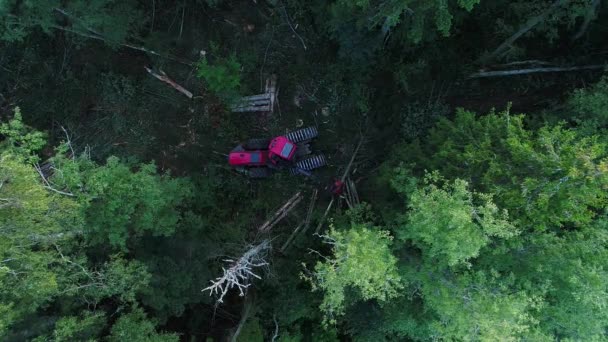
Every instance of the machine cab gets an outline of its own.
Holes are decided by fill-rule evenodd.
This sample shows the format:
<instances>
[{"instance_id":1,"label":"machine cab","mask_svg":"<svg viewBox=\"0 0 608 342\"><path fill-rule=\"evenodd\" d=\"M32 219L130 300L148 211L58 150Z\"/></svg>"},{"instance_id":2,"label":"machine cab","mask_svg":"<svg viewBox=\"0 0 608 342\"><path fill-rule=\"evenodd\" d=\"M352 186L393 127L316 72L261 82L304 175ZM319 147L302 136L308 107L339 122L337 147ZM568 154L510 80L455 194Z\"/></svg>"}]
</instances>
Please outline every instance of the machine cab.
<instances>
[{"instance_id":1,"label":"machine cab","mask_svg":"<svg viewBox=\"0 0 608 342\"><path fill-rule=\"evenodd\" d=\"M278 158L289 161L293 159L297 148L295 144L289 140L284 136L279 136L272 140L269 146L269 154L270 160L274 163L278 162Z\"/></svg>"}]
</instances>

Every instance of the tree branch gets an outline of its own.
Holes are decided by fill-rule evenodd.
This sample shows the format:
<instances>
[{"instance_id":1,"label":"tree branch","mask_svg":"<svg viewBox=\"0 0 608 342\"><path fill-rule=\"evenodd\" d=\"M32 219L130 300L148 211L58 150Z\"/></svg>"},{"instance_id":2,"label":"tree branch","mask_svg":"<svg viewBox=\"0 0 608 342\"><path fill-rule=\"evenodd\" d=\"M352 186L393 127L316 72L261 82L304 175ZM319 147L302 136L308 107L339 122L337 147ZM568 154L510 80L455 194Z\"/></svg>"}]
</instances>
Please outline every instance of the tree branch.
<instances>
[{"instance_id":1,"label":"tree branch","mask_svg":"<svg viewBox=\"0 0 608 342\"><path fill-rule=\"evenodd\" d=\"M45 188L54 192L67 196L74 197L75 195L71 193L58 190L52 187L51 185L45 177L39 165L36 163L34 166L37 171L45 184Z\"/></svg>"},{"instance_id":2,"label":"tree branch","mask_svg":"<svg viewBox=\"0 0 608 342\"><path fill-rule=\"evenodd\" d=\"M194 62L186 61L176 57L168 55L164 55L154 51L141 46L138 46L126 43L119 43L120 46L143 52L160 57L175 61L182 64L190 66L194 66ZM63 31L76 34L88 38L103 41L107 43L108 39L102 36L82 32L61 26L57 25L51 25L50 27Z\"/></svg>"},{"instance_id":3,"label":"tree branch","mask_svg":"<svg viewBox=\"0 0 608 342\"><path fill-rule=\"evenodd\" d=\"M530 19L516 32L495 49L490 55L484 58L486 60L490 60L494 59L501 54L510 46L517 40L522 36L544 20L548 15L560 6L569 1L570 0L556 0L552 5L539 15Z\"/></svg>"}]
</instances>

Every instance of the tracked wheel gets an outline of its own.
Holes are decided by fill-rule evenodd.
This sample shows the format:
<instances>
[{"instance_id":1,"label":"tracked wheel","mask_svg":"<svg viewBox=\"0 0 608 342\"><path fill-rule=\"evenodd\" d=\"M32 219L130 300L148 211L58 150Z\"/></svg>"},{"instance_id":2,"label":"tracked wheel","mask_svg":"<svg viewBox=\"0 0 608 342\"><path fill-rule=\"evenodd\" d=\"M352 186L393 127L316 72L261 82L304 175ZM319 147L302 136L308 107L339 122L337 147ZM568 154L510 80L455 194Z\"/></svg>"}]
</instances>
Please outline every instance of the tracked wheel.
<instances>
[{"instance_id":1,"label":"tracked wheel","mask_svg":"<svg viewBox=\"0 0 608 342\"><path fill-rule=\"evenodd\" d=\"M268 149L269 143L270 145L270 140L268 139L264 139L261 138L257 139L250 139L242 145L247 150L263 150Z\"/></svg>"},{"instance_id":2,"label":"tracked wheel","mask_svg":"<svg viewBox=\"0 0 608 342\"><path fill-rule=\"evenodd\" d=\"M258 167L256 168L252 168L248 170L248 176L251 178L259 179L260 178L266 178L271 176L273 172L269 169L265 167Z\"/></svg>"},{"instance_id":3,"label":"tracked wheel","mask_svg":"<svg viewBox=\"0 0 608 342\"><path fill-rule=\"evenodd\" d=\"M299 129L286 134L287 139L297 144L298 143L311 140L317 137L318 135L318 131L316 127L307 127L305 128Z\"/></svg>"},{"instance_id":4,"label":"tracked wheel","mask_svg":"<svg viewBox=\"0 0 608 342\"><path fill-rule=\"evenodd\" d=\"M323 166L327 165L327 161L324 155L315 155L296 162L296 167L290 169L290 173L293 175L299 174L298 169L309 171L319 168L323 167Z\"/></svg>"}]
</instances>

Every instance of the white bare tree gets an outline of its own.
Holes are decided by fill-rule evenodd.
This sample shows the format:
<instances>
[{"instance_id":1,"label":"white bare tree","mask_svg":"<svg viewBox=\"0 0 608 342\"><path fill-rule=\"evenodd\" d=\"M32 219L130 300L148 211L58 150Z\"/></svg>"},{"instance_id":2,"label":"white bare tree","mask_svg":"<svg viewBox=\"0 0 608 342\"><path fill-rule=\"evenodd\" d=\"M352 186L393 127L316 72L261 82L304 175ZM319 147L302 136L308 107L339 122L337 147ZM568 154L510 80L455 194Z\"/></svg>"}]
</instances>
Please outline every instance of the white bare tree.
<instances>
[{"instance_id":1,"label":"white bare tree","mask_svg":"<svg viewBox=\"0 0 608 342\"><path fill-rule=\"evenodd\" d=\"M218 295L217 303L222 303L224 297L231 288L238 288L240 296L244 296L253 279L262 279L259 275L253 272L253 268L265 267L269 265L265 259L267 252L271 247L269 240L264 240L259 244L248 249L241 257L236 260L232 259L225 259L224 261L230 264L230 268L223 268L223 275L211 281L211 285L201 291L209 291L211 295Z\"/></svg>"}]
</instances>

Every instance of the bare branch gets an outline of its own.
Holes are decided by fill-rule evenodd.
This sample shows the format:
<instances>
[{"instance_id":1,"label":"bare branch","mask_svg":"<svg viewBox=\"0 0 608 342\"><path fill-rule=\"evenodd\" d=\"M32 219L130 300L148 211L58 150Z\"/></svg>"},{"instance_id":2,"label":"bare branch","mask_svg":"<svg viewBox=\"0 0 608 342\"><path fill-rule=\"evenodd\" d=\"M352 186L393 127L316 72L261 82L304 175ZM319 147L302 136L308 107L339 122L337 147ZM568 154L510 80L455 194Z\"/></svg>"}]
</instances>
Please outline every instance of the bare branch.
<instances>
[{"instance_id":1,"label":"bare branch","mask_svg":"<svg viewBox=\"0 0 608 342\"><path fill-rule=\"evenodd\" d=\"M67 196L74 197L75 195L69 192L66 192L58 190L51 186L51 185L44 175L38 163L37 165L37 162L34 166L37 171L45 184L45 188L54 192Z\"/></svg>"},{"instance_id":2,"label":"bare branch","mask_svg":"<svg viewBox=\"0 0 608 342\"><path fill-rule=\"evenodd\" d=\"M75 153L73 149L70 137L66 129L62 126L60 126L66 136L66 143L69 148L70 148L72 160L75 161L75 157L76 157Z\"/></svg>"},{"instance_id":3,"label":"bare branch","mask_svg":"<svg viewBox=\"0 0 608 342\"><path fill-rule=\"evenodd\" d=\"M276 317L276 315L273 315L273 319L275 326L275 330L271 340L271 342L275 342L279 335L279 326Z\"/></svg>"},{"instance_id":4,"label":"bare branch","mask_svg":"<svg viewBox=\"0 0 608 342\"><path fill-rule=\"evenodd\" d=\"M307 47L303 39L297 32L292 24L288 14L286 10L285 6L283 3L282 9L288 25L294 34L300 41L305 51L306 49L307 51Z\"/></svg>"},{"instance_id":5,"label":"bare branch","mask_svg":"<svg viewBox=\"0 0 608 342\"><path fill-rule=\"evenodd\" d=\"M271 247L269 240L265 240L259 244L251 248L247 251L235 262L227 269L223 268L223 275L211 281L211 285L203 289L203 292L208 290L211 295L218 295L217 304L222 303L224 297L231 288L238 288L240 296L244 296L248 287L251 286L251 278L261 279L261 277L252 271L252 267L262 267L269 264L264 260L266 253Z\"/></svg>"}]
</instances>

